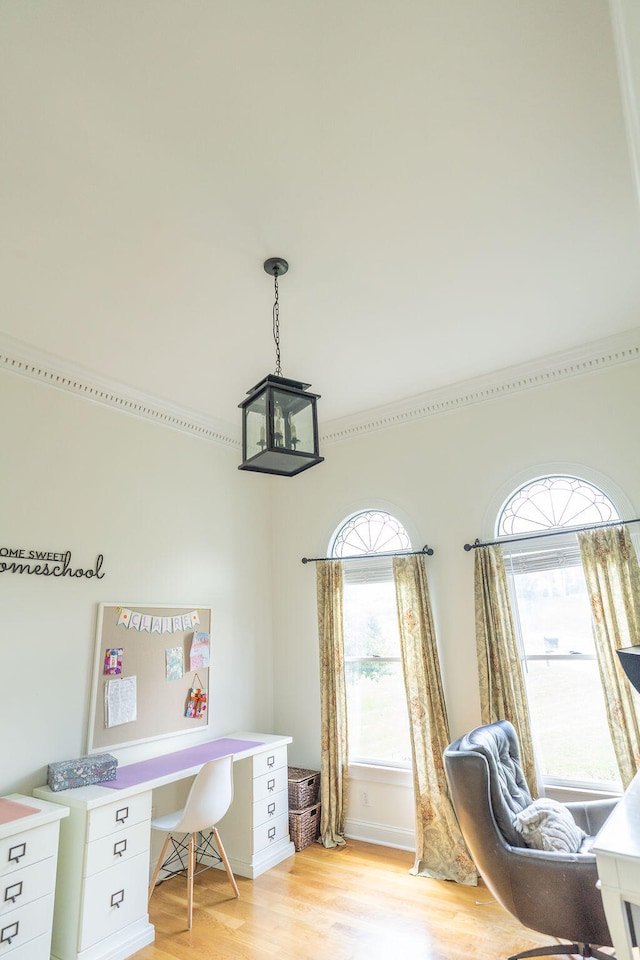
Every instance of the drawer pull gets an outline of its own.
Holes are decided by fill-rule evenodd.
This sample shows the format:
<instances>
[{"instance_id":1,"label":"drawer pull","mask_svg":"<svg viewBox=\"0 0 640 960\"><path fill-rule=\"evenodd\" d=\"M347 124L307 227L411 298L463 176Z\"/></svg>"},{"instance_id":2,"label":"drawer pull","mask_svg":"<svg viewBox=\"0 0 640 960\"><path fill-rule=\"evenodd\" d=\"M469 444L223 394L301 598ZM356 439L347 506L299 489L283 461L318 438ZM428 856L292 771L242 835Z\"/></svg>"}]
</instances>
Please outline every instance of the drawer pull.
<instances>
[{"instance_id":1,"label":"drawer pull","mask_svg":"<svg viewBox=\"0 0 640 960\"><path fill-rule=\"evenodd\" d=\"M9 850L8 858L10 862L14 862L18 863L21 858L26 855L26 842L22 842L24 843L18 844L11 848Z\"/></svg>"},{"instance_id":2,"label":"drawer pull","mask_svg":"<svg viewBox=\"0 0 640 960\"><path fill-rule=\"evenodd\" d=\"M23 881L18 882L13 884L5 889L5 894L4 898L5 902L9 901L14 904L18 897L22 895L23 885Z\"/></svg>"},{"instance_id":3,"label":"drawer pull","mask_svg":"<svg viewBox=\"0 0 640 960\"><path fill-rule=\"evenodd\" d=\"M116 892L111 895L111 906L118 908L120 907L124 900L124 889Z\"/></svg>"},{"instance_id":4,"label":"drawer pull","mask_svg":"<svg viewBox=\"0 0 640 960\"><path fill-rule=\"evenodd\" d=\"M276 833L276 826L272 827L268 830L268 837L269 841L271 841L275 839Z\"/></svg>"},{"instance_id":5,"label":"drawer pull","mask_svg":"<svg viewBox=\"0 0 640 960\"><path fill-rule=\"evenodd\" d=\"M269 792L273 792L275 788L275 784L276 784L275 778L271 778L267 783L267 787Z\"/></svg>"},{"instance_id":6,"label":"drawer pull","mask_svg":"<svg viewBox=\"0 0 640 960\"><path fill-rule=\"evenodd\" d=\"M0 943L7 943L11 944L13 938L18 935L19 927L19 921L17 921L3 928L0 934Z\"/></svg>"},{"instance_id":7,"label":"drawer pull","mask_svg":"<svg viewBox=\"0 0 640 960\"><path fill-rule=\"evenodd\" d=\"M121 840L114 843L114 856L119 856L121 857L126 850L127 846L127 839L125 838Z\"/></svg>"},{"instance_id":8,"label":"drawer pull","mask_svg":"<svg viewBox=\"0 0 640 960\"><path fill-rule=\"evenodd\" d=\"M268 805L267 810L269 816L273 816L276 810L276 804L277 803L273 802Z\"/></svg>"},{"instance_id":9,"label":"drawer pull","mask_svg":"<svg viewBox=\"0 0 640 960\"><path fill-rule=\"evenodd\" d=\"M267 766L272 769L275 765L275 755L270 755L272 756L267 757Z\"/></svg>"},{"instance_id":10,"label":"drawer pull","mask_svg":"<svg viewBox=\"0 0 640 960\"><path fill-rule=\"evenodd\" d=\"M116 821L120 823L124 823L129 816L129 810L128 806L118 809L115 816Z\"/></svg>"}]
</instances>

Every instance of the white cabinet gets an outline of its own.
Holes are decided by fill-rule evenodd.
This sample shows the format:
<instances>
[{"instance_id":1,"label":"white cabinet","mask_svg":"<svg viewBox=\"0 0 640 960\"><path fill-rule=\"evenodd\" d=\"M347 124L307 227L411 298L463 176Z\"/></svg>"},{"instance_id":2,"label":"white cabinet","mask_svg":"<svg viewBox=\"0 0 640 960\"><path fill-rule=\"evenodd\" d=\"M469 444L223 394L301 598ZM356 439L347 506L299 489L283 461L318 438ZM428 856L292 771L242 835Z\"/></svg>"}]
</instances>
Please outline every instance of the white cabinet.
<instances>
[{"instance_id":1,"label":"white cabinet","mask_svg":"<svg viewBox=\"0 0 640 960\"><path fill-rule=\"evenodd\" d=\"M49 960L50 950L60 821L69 812L53 805L15 794L2 798L0 830L0 958L8 960Z\"/></svg>"},{"instance_id":2,"label":"white cabinet","mask_svg":"<svg viewBox=\"0 0 640 960\"><path fill-rule=\"evenodd\" d=\"M234 800L228 812L218 825L221 837L234 872L241 876L255 878L296 851L290 839L288 817L288 780L287 745L268 745L267 749L235 762L233 767L234 781ZM245 737L250 738L251 734L240 734Z\"/></svg>"},{"instance_id":3,"label":"white cabinet","mask_svg":"<svg viewBox=\"0 0 640 960\"><path fill-rule=\"evenodd\" d=\"M70 814L61 833L61 844L51 956L56 960L122 960L154 939L154 930L148 919L147 900L151 807L151 790L130 796L96 785L52 794L47 787L37 788L35 796L46 795L52 802L67 805Z\"/></svg>"}]
</instances>

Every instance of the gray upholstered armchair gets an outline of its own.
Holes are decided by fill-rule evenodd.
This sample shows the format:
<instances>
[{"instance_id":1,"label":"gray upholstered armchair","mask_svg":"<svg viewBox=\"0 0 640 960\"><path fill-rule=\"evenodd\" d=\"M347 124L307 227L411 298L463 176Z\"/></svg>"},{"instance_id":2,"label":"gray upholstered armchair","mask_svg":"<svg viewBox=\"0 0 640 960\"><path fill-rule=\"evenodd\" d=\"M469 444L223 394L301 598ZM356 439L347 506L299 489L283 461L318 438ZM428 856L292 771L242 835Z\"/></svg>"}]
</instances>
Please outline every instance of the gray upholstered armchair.
<instances>
[{"instance_id":1,"label":"gray upholstered armchair","mask_svg":"<svg viewBox=\"0 0 640 960\"><path fill-rule=\"evenodd\" d=\"M506 720L477 728L448 746L443 756L453 804L465 841L481 875L491 893L501 905L524 925L540 933L572 942L568 944L530 950L515 955L508 960L545 955L571 954L608 960L612 954L600 952L594 945L608 946L612 944L599 890L595 855L589 852L590 839L600 828L617 801L596 801L566 804L578 826L588 835L576 853L529 849L514 826L514 817L533 802L521 769L518 743L514 727Z\"/></svg>"}]
</instances>

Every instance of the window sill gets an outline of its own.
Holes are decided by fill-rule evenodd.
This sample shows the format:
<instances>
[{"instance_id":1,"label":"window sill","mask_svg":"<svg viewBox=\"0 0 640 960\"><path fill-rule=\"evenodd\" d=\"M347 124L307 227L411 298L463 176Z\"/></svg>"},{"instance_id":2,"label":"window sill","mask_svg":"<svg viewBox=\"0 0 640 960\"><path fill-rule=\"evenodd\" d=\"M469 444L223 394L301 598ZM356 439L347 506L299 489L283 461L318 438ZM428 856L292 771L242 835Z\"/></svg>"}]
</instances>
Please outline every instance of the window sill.
<instances>
[{"instance_id":1,"label":"window sill","mask_svg":"<svg viewBox=\"0 0 640 960\"><path fill-rule=\"evenodd\" d=\"M392 766L358 763L348 763L348 775L351 780L358 781L376 782L408 788L413 788L413 778L411 769Z\"/></svg>"},{"instance_id":2,"label":"window sill","mask_svg":"<svg viewBox=\"0 0 640 960\"><path fill-rule=\"evenodd\" d=\"M614 799L619 799L624 791L620 790L602 788L600 789L595 788L591 789L576 787L546 781L543 785L544 796L557 800L564 803L569 802L582 802L595 800Z\"/></svg>"}]
</instances>

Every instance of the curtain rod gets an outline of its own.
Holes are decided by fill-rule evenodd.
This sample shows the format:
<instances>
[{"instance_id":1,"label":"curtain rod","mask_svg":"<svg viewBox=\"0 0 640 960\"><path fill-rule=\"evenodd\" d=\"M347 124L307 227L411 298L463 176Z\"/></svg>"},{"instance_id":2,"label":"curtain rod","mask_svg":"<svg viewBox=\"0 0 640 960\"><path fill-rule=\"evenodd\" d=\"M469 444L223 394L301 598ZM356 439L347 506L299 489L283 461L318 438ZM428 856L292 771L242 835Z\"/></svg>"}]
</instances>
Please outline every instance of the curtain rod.
<instances>
[{"instance_id":1,"label":"curtain rod","mask_svg":"<svg viewBox=\"0 0 640 960\"><path fill-rule=\"evenodd\" d=\"M616 526L620 526L640 522L640 518L628 520L621 520L597 524L566 528L557 530L547 531L537 534L526 535L492 541L482 542L477 538L473 544L466 543L464 546L464 551L470 551L479 547L497 545L522 541L585 531Z\"/></svg>"},{"instance_id":2,"label":"curtain rod","mask_svg":"<svg viewBox=\"0 0 640 960\"><path fill-rule=\"evenodd\" d=\"M385 552L361 554L341 557L321 557L311 558L303 557L300 561L304 564L332 560L339 560L368 559L380 557L410 556L415 555L421 555L425 554L430 556L434 553L433 549L425 545L421 550L415 551Z\"/></svg>"}]
</instances>

